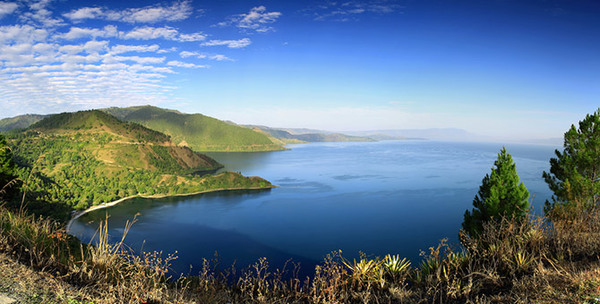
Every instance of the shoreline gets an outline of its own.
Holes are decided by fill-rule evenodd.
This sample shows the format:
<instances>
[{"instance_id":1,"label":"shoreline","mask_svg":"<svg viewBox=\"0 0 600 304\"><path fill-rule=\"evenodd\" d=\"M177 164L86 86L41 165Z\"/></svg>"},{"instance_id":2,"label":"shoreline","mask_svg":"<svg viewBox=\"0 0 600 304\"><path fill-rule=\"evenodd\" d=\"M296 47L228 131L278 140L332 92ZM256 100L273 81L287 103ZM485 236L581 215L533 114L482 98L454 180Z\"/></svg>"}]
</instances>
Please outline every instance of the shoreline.
<instances>
[{"instance_id":1,"label":"shoreline","mask_svg":"<svg viewBox=\"0 0 600 304\"><path fill-rule=\"evenodd\" d=\"M93 206L86 209L82 211L78 211L74 212L67 224L65 229L68 234L70 234L70 230L72 223L80 217L90 212L101 209L108 208L128 200L136 198L153 199L158 199L172 197L177 197L190 196L208 193L217 192L233 191L246 190L265 190L275 188L278 186L271 185L267 187L234 188L223 188L213 189L189 193L177 194L161 194L145 195L139 194L118 199L114 201Z\"/></svg>"}]
</instances>

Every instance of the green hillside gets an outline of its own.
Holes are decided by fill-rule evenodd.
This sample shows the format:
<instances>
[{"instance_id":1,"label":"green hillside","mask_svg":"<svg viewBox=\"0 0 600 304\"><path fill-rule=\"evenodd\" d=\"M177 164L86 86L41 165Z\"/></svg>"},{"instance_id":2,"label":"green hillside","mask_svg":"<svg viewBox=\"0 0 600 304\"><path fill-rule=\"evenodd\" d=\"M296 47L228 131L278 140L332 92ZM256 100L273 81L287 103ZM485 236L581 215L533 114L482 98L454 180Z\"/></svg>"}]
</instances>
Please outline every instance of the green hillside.
<instances>
[{"instance_id":1,"label":"green hillside","mask_svg":"<svg viewBox=\"0 0 600 304\"><path fill-rule=\"evenodd\" d=\"M179 146L187 146L197 151L273 151L286 149L280 144L275 143L266 135L247 128L221 121L217 119L200 114L186 114L176 111L150 106L139 106L141 107L118 108L110 108L101 110L113 115L122 120L136 122L154 130L162 132L170 136L172 141Z\"/></svg>"},{"instance_id":2,"label":"green hillside","mask_svg":"<svg viewBox=\"0 0 600 304\"><path fill-rule=\"evenodd\" d=\"M94 110L71 113L63 113L50 116L21 131L11 133L8 137L8 142L13 151L18 175L27 186L27 194L30 204L36 205L36 209L43 213L64 212L65 208L84 209L94 205L137 194L150 195L167 195L191 193L214 189L270 187L269 182L257 177L250 178L244 177L237 173L227 172L217 175L199 175L203 173L213 172L223 166L208 156L195 152L189 148L175 145L167 135L132 122L124 122L104 112Z\"/></svg>"},{"instance_id":3,"label":"green hillside","mask_svg":"<svg viewBox=\"0 0 600 304\"><path fill-rule=\"evenodd\" d=\"M8 131L16 129L21 129L26 128L35 123L41 120L48 115L26 114L27 115L22 115L14 117L1 119L0 122L0 132Z\"/></svg>"}]
</instances>

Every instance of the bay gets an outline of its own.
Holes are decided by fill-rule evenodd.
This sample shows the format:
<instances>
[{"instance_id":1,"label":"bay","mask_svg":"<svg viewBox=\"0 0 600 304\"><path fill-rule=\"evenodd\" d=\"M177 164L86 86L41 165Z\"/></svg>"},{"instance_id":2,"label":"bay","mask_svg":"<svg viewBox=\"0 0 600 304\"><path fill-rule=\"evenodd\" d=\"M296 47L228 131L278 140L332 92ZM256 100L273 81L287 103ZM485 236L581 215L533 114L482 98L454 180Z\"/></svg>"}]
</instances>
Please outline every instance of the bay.
<instances>
[{"instance_id":1,"label":"bay","mask_svg":"<svg viewBox=\"0 0 600 304\"><path fill-rule=\"evenodd\" d=\"M418 264L421 252L437 244L446 237L453 246L458 246L457 236L465 210L472 208L472 201L484 176L489 173L502 145L493 143L463 143L407 140L360 143L318 143L291 145L288 151L256 153L214 153L208 154L225 165L225 169L265 178L278 187L268 191L239 191L211 193L187 197L156 199L133 199L111 207L91 212L79 218L71 227L70 232L84 241L90 241L100 221L108 217L110 235L119 240L127 220L137 219L126 238L127 245L136 252L162 251L164 255L177 251L178 259L172 263L174 273L193 274L198 271L203 258L212 259L216 251L224 269L233 263L242 268L265 256L273 267L280 268L290 258L302 264L303 274L311 274L315 264L331 251L342 250L347 259L357 258L360 251L371 256L382 256L388 253L404 256ZM549 160L556 146L508 144L507 149L513 156L520 177L532 195L533 213L540 214L545 200L552 195L541 177L544 170L549 171Z\"/></svg>"}]
</instances>

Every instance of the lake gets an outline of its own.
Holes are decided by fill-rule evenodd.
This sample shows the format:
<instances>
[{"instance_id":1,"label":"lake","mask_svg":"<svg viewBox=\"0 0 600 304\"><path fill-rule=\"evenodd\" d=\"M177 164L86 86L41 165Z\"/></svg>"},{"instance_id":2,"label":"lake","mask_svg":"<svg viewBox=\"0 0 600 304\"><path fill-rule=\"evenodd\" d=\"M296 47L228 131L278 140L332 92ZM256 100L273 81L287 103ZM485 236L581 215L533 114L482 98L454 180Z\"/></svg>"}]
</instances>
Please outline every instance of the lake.
<instances>
[{"instance_id":1,"label":"lake","mask_svg":"<svg viewBox=\"0 0 600 304\"><path fill-rule=\"evenodd\" d=\"M172 263L174 273L193 274L198 271L203 258L212 259L217 251L222 266L227 267L236 262L236 268L243 268L264 255L273 267L280 267L290 258L300 263L304 274L312 273L315 264L332 251L341 249L347 258L357 258L360 251L370 256L381 256L390 253L410 258L416 265L420 260L420 251L437 245L442 238L447 238L451 244L458 244L457 236L466 209L470 209L483 177L489 173L502 145L489 143L465 143L408 140L359 143L318 143L291 145L289 151L254 153L209 153L212 157L225 165L225 169L263 177L279 187L265 191L238 191L205 194L187 197L156 199L133 199L112 207L88 213L73 223L70 233L89 243L100 221L109 216L110 235L119 239L127 220L137 219L125 241L135 251L162 251L164 255L177 251L178 259ZM532 195L533 213L541 213L544 201L552 195L541 177L544 170L549 171L549 160L557 146L507 144L507 151L513 155L520 177Z\"/></svg>"}]
</instances>

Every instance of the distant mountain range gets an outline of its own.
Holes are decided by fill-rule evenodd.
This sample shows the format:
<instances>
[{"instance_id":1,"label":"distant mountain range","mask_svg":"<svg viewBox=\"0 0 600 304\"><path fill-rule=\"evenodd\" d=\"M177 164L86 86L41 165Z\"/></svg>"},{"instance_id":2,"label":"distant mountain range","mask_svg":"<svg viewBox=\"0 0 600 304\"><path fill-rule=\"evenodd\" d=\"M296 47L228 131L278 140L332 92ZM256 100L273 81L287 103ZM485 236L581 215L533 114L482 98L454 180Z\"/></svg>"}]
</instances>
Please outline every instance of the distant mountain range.
<instances>
[{"instance_id":1,"label":"distant mountain range","mask_svg":"<svg viewBox=\"0 0 600 304\"><path fill-rule=\"evenodd\" d=\"M345 134L317 130L305 129L281 128L273 128L264 126L250 125L246 125L246 127L262 132L284 143L322 142L340 142L357 141L361 142L376 141L375 139L369 137L345 135Z\"/></svg>"},{"instance_id":2,"label":"distant mountain range","mask_svg":"<svg viewBox=\"0 0 600 304\"><path fill-rule=\"evenodd\" d=\"M276 128L258 125L239 125L233 122L220 120L200 114L188 114L177 111L150 106L135 106L137 107L99 109L110 114L121 120L139 123L148 128L167 134L176 145L189 147L196 151L269 151L286 150L285 145L292 143L321 142L365 141L396 140L418 140L467 141L509 142L517 142L537 144L562 145L562 138L557 138L522 140L515 140L508 138L499 138L471 133L462 129L452 128L406 129L392 129L382 130L337 132L300 128ZM0 120L0 131L8 131L16 129L26 128L50 115L29 114Z\"/></svg>"},{"instance_id":3,"label":"distant mountain range","mask_svg":"<svg viewBox=\"0 0 600 304\"><path fill-rule=\"evenodd\" d=\"M424 139L433 140L456 141L485 141L489 139L489 137L475 134L468 132L462 129L452 128L431 128L429 129L396 129L380 130L345 132L345 133L358 136L364 136L373 138L377 138L381 140L390 139Z\"/></svg>"},{"instance_id":4,"label":"distant mountain range","mask_svg":"<svg viewBox=\"0 0 600 304\"><path fill-rule=\"evenodd\" d=\"M303 129L278 129L261 126L243 126L230 122L223 121L200 114L187 114L174 110L165 109L152 106L138 106L134 107L119 108L115 107L98 110L107 113L123 121L135 122L148 128L168 135L175 145L189 147L196 151L270 151L285 150L285 144L292 143L315 142L348 141L373 141L373 139L359 136L350 136L338 133ZM29 114L0 120L0 131L7 131L26 128L39 121L52 115L38 115Z\"/></svg>"},{"instance_id":5,"label":"distant mountain range","mask_svg":"<svg viewBox=\"0 0 600 304\"><path fill-rule=\"evenodd\" d=\"M563 138L549 138L527 139L517 139L505 137L495 137L472 133L462 129L452 128L431 128L427 129L394 129L382 130L360 131L348 131L343 133L347 134L368 137L377 140L386 140L419 139L462 142L495 142L518 143L549 145L560 146L563 142Z\"/></svg>"}]
</instances>

